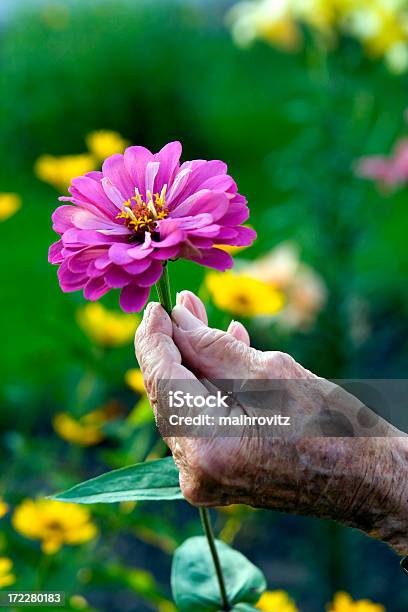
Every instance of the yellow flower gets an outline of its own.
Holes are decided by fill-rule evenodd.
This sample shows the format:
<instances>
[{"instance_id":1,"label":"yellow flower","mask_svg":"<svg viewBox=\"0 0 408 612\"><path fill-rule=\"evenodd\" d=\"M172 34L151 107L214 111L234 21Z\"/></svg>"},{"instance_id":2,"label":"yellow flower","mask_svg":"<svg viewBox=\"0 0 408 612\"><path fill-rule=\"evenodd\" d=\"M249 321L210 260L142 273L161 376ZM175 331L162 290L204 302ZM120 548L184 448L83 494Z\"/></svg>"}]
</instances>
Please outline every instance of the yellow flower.
<instances>
[{"instance_id":1,"label":"yellow flower","mask_svg":"<svg viewBox=\"0 0 408 612\"><path fill-rule=\"evenodd\" d=\"M296 607L295 603L284 590L277 590L275 591L268 591L264 592L255 607L263 612L298 612L298 608Z\"/></svg>"},{"instance_id":2,"label":"yellow flower","mask_svg":"<svg viewBox=\"0 0 408 612\"><path fill-rule=\"evenodd\" d=\"M0 193L0 221L4 221L15 214L21 207L21 199L18 194L12 193Z\"/></svg>"},{"instance_id":3,"label":"yellow flower","mask_svg":"<svg viewBox=\"0 0 408 612\"><path fill-rule=\"evenodd\" d=\"M408 7L405 3L398 0L360 0L356 2L349 2L342 19L344 29L359 40L369 55L373 57L384 57L390 69L396 72L401 72L407 69L408 65Z\"/></svg>"},{"instance_id":4,"label":"yellow flower","mask_svg":"<svg viewBox=\"0 0 408 612\"><path fill-rule=\"evenodd\" d=\"M0 499L0 518L4 517L7 513L9 511L9 507L7 503L5 503L1 496Z\"/></svg>"},{"instance_id":5,"label":"yellow flower","mask_svg":"<svg viewBox=\"0 0 408 612\"><path fill-rule=\"evenodd\" d=\"M205 282L207 288L215 304L221 309L232 313L238 316L249 317L261 315L274 315L284 306L284 298L282 293L274 287L260 280L251 277L245 274L236 274L232 272L218 273L220 272L211 272L206 275Z\"/></svg>"},{"instance_id":6,"label":"yellow flower","mask_svg":"<svg viewBox=\"0 0 408 612\"><path fill-rule=\"evenodd\" d=\"M294 14L297 19L307 25L313 30L324 36L325 42L330 42L334 39L336 25L338 24L341 14L341 10L349 0L301 0L300 2L291 2L294 7Z\"/></svg>"},{"instance_id":7,"label":"yellow flower","mask_svg":"<svg viewBox=\"0 0 408 612\"><path fill-rule=\"evenodd\" d=\"M118 413L118 405L114 401L99 409L91 412L77 419L73 418L70 414L63 412L56 414L53 420L53 426L56 432L60 437L68 442L81 446L91 446L97 444L103 440L105 436L102 428L104 424L115 417Z\"/></svg>"},{"instance_id":8,"label":"yellow flower","mask_svg":"<svg viewBox=\"0 0 408 612\"><path fill-rule=\"evenodd\" d=\"M83 154L62 156L58 157L50 155L44 155L38 158L34 167L34 171L38 178L62 191L66 190L70 184L72 179L83 174L90 172L96 168L96 164L95 159L90 155L85 153Z\"/></svg>"},{"instance_id":9,"label":"yellow flower","mask_svg":"<svg viewBox=\"0 0 408 612\"><path fill-rule=\"evenodd\" d=\"M287 51L293 51L299 48L302 38L300 29L294 19L292 2L289 0L259 0L256 2L242 2L234 6L229 12L228 19L232 27L232 33L235 40L239 45L244 46L248 45L256 38L261 38Z\"/></svg>"},{"instance_id":10,"label":"yellow flower","mask_svg":"<svg viewBox=\"0 0 408 612\"><path fill-rule=\"evenodd\" d=\"M103 440L104 436L99 424L86 423L84 418L77 420L70 416L69 414L61 412L56 415L53 420L53 426L57 434L63 439L74 444L81 446L91 446L97 444Z\"/></svg>"},{"instance_id":11,"label":"yellow flower","mask_svg":"<svg viewBox=\"0 0 408 612\"><path fill-rule=\"evenodd\" d=\"M377 604L365 599L363 600L353 601L349 594L342 592L335 593L335 595L332 603L327 606L327 612L385 612L385 608L382 604Z\"/></svg>"},{"instance_id":12,"label":"yellow flower","mask_svg":"<svg viewBox=\"0 0 408 612\"><path fill-rule=\"evenodd\" d=\"M289 329L297 329L308 330L314 322L317 315L324 305L327 297L327 291L322 279L311 267L302 263L299 258L299 251L296 245L290 242L283 242L261 258L255 260L242 268L242 272L254 278L261 280L282 291L286 297L285 308L278 314L277 323Z\"/></svg>"},{"instance_id":13,"label":"yellow flower","mask_svg":"<svg viewBox=\"0 0 408 612\"><path fill-rule=\"evenodd\" d=\"M13 584L16 580L15 576L12 572L13 565L11 559L4 557L0 557L0 588L3 588Z\"/></svg>"},{"instance_id":14,"label":"yellow flower","mask_svg":"<svg viewBox=\"0 0 408 612\"><path fill-rule=\"evenodd\" d=\"M301 31L302 26L306 26L328 46L332 46L340 34L344 33L357 39L369 57L384 58L389 68L395 72L402 72L408 69L408 6L405 0L253 0L249 1L245 0L233 6L228 15L229 21L235 41L242 46L247 45L257 38L262 39L287 51L297 50L303 42Z\"/></svg>"},{"instance_id":15,"label":"yellow flower","mask_svg":"<svg viewBox=\"0 0 408 612\"><path fill-rule=\"evenodd\" d=\"M12 518L12 523L15 529L22 535L28 538L41 541L41 548L45 554L54 554L64 545L79 545L96 537L98 531L91 519L89 511L81 506L75 504L58 502L53 500L41 499L36 500L26 499L16 509Z\"/></svg>"},{"instance_id":16,"label":"yellow flower","mask_svg":"<svg viewBox=\"0 0 408 612\"><path fill-rule=\"evenodd\" d=\"M101 161L110 156L117 153L123 153L124 149L129 145L128 141L122 138L120 134L114 131L106 130L97 130L89 133L86 138L86 143L89 150L95 157L97 160Z\"/></svg>"},{"instance_id":17,"label":"yellow flower","mask_svg":"<svg viewBox=\"0 0 408 612\"><path fill-rule=\"evenodd\" d=\"M127 384L131 389L137 393L142 395L146 393L144 385L143 376L140 370L136 368L127 371L125 375L125 380Z\"/></svg>"},{"instance_id":18,"label":"yellow flower","mask_svg":"<svg viewBox=\"0 0 408 612\"><path fill-rule=\"evenodd\" d=\"M116 347L125 345L131 342L140 321L139 317L107 309L98 302L96 303L90 303L78 309L77 314L77 322L90 339L99 345L107 347Z\"/></svg>"}]
</instances>

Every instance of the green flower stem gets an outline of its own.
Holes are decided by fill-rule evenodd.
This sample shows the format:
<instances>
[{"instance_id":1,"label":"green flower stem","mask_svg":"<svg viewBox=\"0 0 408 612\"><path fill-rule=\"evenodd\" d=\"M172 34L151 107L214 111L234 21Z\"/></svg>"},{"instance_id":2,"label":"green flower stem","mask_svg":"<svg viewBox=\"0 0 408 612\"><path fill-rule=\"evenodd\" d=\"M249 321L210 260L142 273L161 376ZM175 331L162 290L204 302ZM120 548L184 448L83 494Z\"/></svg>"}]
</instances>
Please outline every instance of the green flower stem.
<instances>
[{"instance_id":1,"label":"green flower stem","mask_svg":"<svg viewBox=\"0 0 408 612\"><path fill-rule=\"evenodd\" d=\"M163 272L161 277L155 286L157 291L160 303L169 315L171 315L172 307L172 301L171 296L169 276L168 271L167 264L163 264Z\"/></svg>"},{"instance_id":2,"label":"green flower stem","mask_svg":"<svg viewBox=\"0 0 408 612\"><path fill-rule=\"evenodd\" d=\"M200 517L204 532L207 538L214 565L216 574L218 580L223 608L222 609L226 611L231 610L228 600L223 573L215 542L215 539L211 523L211 517L208 508L199 508ZM156 284L156 288L160 303L170 316L172 309L172 303L168 270L166 263L163 268L163 274Z\"/></svg>"},{"instance_id":3,"label":"green flower stem","mask_svg":"<svg viewBox=\"0 0 408 612\"><path fill-rule=\"evenodd\" d=\"M213 560L218 581L220 589L221 598L223 605L222 611L223 610L227 611L231 609L228 600L223 573L219 557L216 548L214 535L211 523L211 518L209 508L200 507L199 509L200 517L205 534L207 538Z\"/></svg>"}]
</instances>

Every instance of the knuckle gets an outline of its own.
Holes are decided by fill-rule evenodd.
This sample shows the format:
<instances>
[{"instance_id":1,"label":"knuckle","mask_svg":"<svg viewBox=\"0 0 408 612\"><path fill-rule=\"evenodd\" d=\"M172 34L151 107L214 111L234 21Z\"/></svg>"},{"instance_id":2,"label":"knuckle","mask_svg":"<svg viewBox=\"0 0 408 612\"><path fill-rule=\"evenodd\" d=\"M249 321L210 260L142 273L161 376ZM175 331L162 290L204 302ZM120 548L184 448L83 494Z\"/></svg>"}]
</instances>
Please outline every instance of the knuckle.
<instances>
[{"instance_id":1,"label":"knuckle","mask_svg":"<svg viewBox=\"0 0 408 612\"><path fill-rule=\"evenodd\" d=\"M271 351L264 354L264 365L267 370L269 374L271 374L276 377L281 377L283 378L288 376L293 368L295 361L289 354L279 351Z\"/></svg>"},{"instance_id":2,"label":"knuckle","mask_svg":"<svg viewBox=\"0 0 408 612\"><path fill-rule=\"evenodd\" d=\"M209 349L213 350L219 346L224 346L228 342L224 333L220 330L214 330L209 328L204 330L204 332L200 332L196 334L195 343L196 349L204 351Z\"/></svg>"}]
</instances>

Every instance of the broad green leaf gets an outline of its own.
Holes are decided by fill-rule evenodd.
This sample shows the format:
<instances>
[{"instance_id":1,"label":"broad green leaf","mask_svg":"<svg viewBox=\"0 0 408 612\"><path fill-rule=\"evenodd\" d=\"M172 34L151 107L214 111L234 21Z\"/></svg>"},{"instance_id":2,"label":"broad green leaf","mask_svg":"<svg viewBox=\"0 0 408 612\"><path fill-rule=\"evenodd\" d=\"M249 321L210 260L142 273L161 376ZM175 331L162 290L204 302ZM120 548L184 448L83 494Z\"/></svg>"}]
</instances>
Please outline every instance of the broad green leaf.
<instances>
[{"instance_id":1,"label":"broad green leaf","mask_svg":"<svg viewBox=\"0 0 408 612\"><path fill-rule=\"evenodd\" d=\"M173 560L171 580L173 597L179 612L218 612L222 607L219 587L208 543L204 536L188 538L176 551ZM243 555L217 539L216 545L225 579L228 600L231 605L235 605L244 602L251 604L256 603L266 588L266 582L262 572ZM236 608L245 612L252 608Z\"/></svg>"},{"instance_id":2,"label":"broad green leaf","mask_svg":"<svg viewBox=\"0 0 408 612\"><path fill-rule=\"evenodd\" d=\"M125 501L152 500L168 500L183 499L179 484L179 476L177 468L172 457L167 457L162 459L141 463L109 472L79 484L52 497L54 500L85 504L92 503L111 503Z\"/></svg>"},{"instance_id":3,"label":"broad green leaf","mask_svg":"<svg viewBox=\"0 0 408 612\"><path fill-rule=\"evenodd\" d=\"M233 606L232 611L232 612L236 611L237 612L259 612L259 610L251 605L246 603L240 603L238 604Z\"/></svg>"}]
</instances>

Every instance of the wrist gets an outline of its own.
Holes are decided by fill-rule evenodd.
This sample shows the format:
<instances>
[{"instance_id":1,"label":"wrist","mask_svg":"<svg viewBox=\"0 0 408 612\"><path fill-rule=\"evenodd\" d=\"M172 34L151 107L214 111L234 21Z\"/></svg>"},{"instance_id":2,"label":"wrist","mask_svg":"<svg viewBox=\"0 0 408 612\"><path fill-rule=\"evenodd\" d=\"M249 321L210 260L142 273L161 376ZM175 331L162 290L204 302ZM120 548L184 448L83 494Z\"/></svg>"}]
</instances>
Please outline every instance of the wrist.
<instances>
[{"instance_id":1,"label":"wrist","mask_svg":"<svg viewBox=\"0 0 408 612\"><path fill-rule=\"evenodd\" d=\"M382 465L378 463L378 471L374 478L373 489L375 493L373 497L372 510L374 521L374 529L371 535L377 537L390 545L401 555L408 555L408 437L391 437L383 439L389 459ZM385 503L381 512L382 496L386 496Z\"/></svg>"},{"instance_id":2,"label":"wrist","mask_svg":"<svg viewBox=\"0 0 408 612\"><path fill-rule=\"evenodd\" d=\"M365 462L362 466L361 484L358 488L358 492L349 508L349 516L345 518L345 522L364 531L369 535L386 543L401 555L408 555L408 437L392 437L374 438L370 440L371 444L366 453Z\"/></svg>"}]
</instances>

